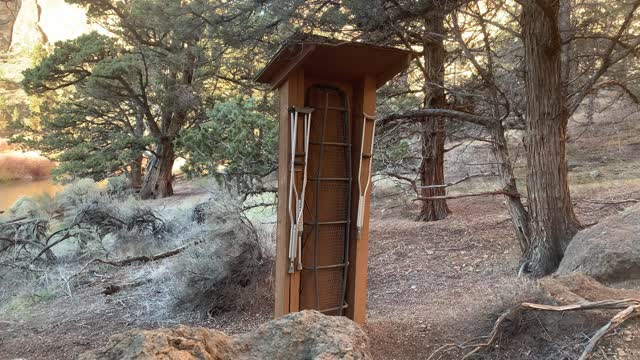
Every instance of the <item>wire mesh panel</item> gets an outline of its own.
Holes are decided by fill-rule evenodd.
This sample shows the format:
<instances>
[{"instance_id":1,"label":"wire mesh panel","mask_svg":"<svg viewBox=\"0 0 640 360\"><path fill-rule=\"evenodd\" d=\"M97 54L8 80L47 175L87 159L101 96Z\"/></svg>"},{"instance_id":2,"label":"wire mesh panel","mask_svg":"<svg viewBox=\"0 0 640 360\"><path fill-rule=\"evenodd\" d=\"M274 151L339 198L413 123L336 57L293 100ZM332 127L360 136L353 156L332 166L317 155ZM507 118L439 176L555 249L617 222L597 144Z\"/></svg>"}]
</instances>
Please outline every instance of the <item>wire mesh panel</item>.
<instances>
[{"instance_id":1,"label":"wire mesh panel","mask_svg":"<svg viewBox=\"0 0 640 360\"><path fill-rule=\"evenodd\" d=\"M305 224L303 233L302 254L303 269L301 277L300 298L300 309L315 309L328 314L342 315L346 306L345 297L348 263L352 175L351 160L350 115L348 97L340 90L332 87L312 86L307 93L305 106L314 108L312 119L308 166L309 182L306 195Z\"/></svg>"}]
</instances>

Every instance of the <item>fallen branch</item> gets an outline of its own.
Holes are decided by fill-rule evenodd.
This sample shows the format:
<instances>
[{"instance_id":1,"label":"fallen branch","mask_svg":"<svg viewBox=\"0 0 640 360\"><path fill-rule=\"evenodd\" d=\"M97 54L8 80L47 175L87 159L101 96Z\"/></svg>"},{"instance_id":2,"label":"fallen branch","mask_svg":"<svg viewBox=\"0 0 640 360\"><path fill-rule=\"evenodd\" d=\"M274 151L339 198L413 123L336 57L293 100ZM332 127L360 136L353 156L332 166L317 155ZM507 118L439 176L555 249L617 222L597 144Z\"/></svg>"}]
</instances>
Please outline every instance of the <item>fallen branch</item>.
<instances>
[{"instance_id":1,"label":"fallen branch","mask_svg":"<svg viewBox=\"0 0 640 360\"><path fill-rule=\"evenodd\" d=\"M608 300L592 302L583 302L561 306L546 305L529 303L523 303L516 307L505 312L499 316L488 336L482 338L489 339L485 342L473 345L474 349L465 355L463 359L468 358L479 351L492 346L496 338L503 323L511 317L515 317L525 310L548 311L560 312L590 310L599 309L624 309L613 317L607 324L598 330L590 340L578 360L587 360L599 342L607 333L621 325L625 321L629 319L640 315L640 299L625 299L623 300ZM453 344L448 344L448 346L442 347L437 350L438 352L445 349L453 347L464 348L470 345L461 346Z\"/></svg>"},{"instance_id":2,"label":"fallen branch","mask_svg":"<svg viewBox=\"0 0 640 360\"><path fill-rule=\"evenodd\" d=\"M462 198L466 197L489 196L499 195L503 195L516 198L520 198L525 197L519 193L516 193L503 190L497 190L495 191L486 192L452 195L439 196L427 197L422 197L414 199L413 201L422 201L441 200L445 200Z\"/></svg>"},{"instance_id":3,"label":"fallen branch","mask_svg":"<svg viewBox=\"0 0 640 360\"><path fill-rule=\"evenodd\" d=\"M588 358L599 342L607 333L616 328L620 326L625 321L631 318L635 317L640 316L640 305L632 305L615 315L607 324L597 331L591 339L578 360L584 360L588 359Z\"/></svg>"},{"instance_id":4,"label":"fallen branch","mask_svg":"<svg viewBox=\"0 0 640 360\"><path fill-rule=\"evenodd\" d=\"M140 256L132 257L120 260L116 260L96 259L91 260L83 269L87 266L92 263L100 263L120 267L129 265L136 262L144 263L151 262L163 259L174 256L182 252L192 244L187 244L169 251L154 255L150 256Z\"/></svg>"},{"instance_id":5,"label":"fallen branch","mask_svg":"<svg viewBox=\"0 0 640 360\"><path fill-rule=\"evenodd\" d=\"M120 291L141 286L151 282L153 280L151 279L144 279L130 283L120 284L110 284L104 287L103 291L101 292L105 295L111 295Z\"/></svg>"},{"instance_id":6,"label":"fallen branch","mask_svg":"<svg viewBox=\"0 0 640 360\"><path fill-rule=\"evenodd\" d=\"M70 280L74 278L80 274L92 264L99 263L114 266L120 267L129 265L135 262L139 262L143 263L155 261L168 258L179 254L191 246L197 245L206 241L205 239L188 244L184 245L166 252L150 256L140 256L128 258L120 260L93 259L85 264L79 271L72 275L69 279Z\"/></svg>"},{"instance_id":7,"label":"fallen branch","mask_svg":"<svg viewBox=\"0 0 640 360\"><path fill-rule=\"evenodd\" d=\"M73 226L56 232L48 237L46 242L48 245L45 246L31 261L31 263L33 263L37 260L44 254L50 252L51 248L52 248L57 245L68 239L73 237L71 233L71 230L77 225L73 225ZM54 236L61 232L65 232L65 233L61 238L54 242L49 244L50 239Z\"/></svg>"},{"instance_id":8,"label":"fallen branch","mask_svg":"<svg viewBox=\"0 0 640 360\"><path fill-rule=\"evenodd\" d=\"M0 223L0 226L8 225L12 224L11 225L22 222L27 219L29 218L25 217L19 217L21 218L12 219L5 222L4 223Z\"/></svg>"},{"instance_id":9,"label":"fallen branch","mask_svg":"<svg viewBox=\"0 0 640 360\"><path fill-rule=\"evenodd\" d=\"M52 253L51 248L72 237L71 230L79 226L78 220L83 212L79 212L74 218L69 227L57 231L48 236L44 243L47 244L31 261L32 264L38 259L45 253ZM50 243L51 239L55 236L64 232L65 233L61 238L54 242Z\"/></svg>"}]
</instances>

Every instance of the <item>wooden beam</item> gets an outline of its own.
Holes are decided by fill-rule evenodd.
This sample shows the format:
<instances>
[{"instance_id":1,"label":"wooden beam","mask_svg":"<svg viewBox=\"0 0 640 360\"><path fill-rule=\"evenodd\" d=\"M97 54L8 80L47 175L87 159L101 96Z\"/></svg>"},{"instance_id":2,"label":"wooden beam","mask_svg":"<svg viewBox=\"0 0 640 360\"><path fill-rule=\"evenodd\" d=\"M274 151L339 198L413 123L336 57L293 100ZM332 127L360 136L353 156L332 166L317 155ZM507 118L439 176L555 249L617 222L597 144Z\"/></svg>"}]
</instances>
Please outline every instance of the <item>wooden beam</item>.
<instances>
[{"instance_id":1,"label":"wooden beam","mask_svg":"<svg viewBox=\"0 0 640 360\"><path fill-rule=\"evenodd\" d=\"M366 322L367 292L368 254L370 204L371 186L365 197L364 214L364 222L358 239L356 234L355 221L357 214L357 203L359 196L357 182L354 182L352 193L352 223L350 244L349 275L347 297L348 305L347 316L361 325ZM369 76L355 84L352 114L353 164L352 168L354 180L358 178L358 165L360 161L361 136L364 124L364 114L374 116L376 108L376 96L377 82L375 77ZM371 177L370 173L364 177Z\"/></svg>"}]
</instances>

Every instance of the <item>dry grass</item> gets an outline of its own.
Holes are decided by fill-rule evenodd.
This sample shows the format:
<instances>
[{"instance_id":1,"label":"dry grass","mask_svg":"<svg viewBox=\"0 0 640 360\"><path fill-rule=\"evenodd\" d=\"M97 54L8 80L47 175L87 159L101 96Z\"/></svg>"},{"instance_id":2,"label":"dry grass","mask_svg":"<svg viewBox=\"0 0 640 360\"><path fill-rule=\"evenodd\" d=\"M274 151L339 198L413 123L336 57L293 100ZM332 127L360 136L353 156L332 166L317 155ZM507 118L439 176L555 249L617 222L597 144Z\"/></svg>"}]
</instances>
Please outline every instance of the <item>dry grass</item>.
<instances>
[{"instance_id":1,"label":"dry grass","mask_svg":"<svg viewBox=\"0 0 640 360\"><path fill-rule=\"evenodd\" d=\"M0 156L0 182L4 181L23 180L31 180L45 178L50 176L52 170L55 166L55 164L46 158L33 156L27 156L19 152L1 153Z\"/></svg>"},{"instance_id":2,"label":"dry grass","mask_svg":"<svg viewBox=\"0 0 640 360\"><path fill-rule=\"evenodd\" d=\"M0 138L0 153L7 152L13 150L15 150L11 144L10 146L8 139L6 139Z\"/></svg>"}]
</instances>

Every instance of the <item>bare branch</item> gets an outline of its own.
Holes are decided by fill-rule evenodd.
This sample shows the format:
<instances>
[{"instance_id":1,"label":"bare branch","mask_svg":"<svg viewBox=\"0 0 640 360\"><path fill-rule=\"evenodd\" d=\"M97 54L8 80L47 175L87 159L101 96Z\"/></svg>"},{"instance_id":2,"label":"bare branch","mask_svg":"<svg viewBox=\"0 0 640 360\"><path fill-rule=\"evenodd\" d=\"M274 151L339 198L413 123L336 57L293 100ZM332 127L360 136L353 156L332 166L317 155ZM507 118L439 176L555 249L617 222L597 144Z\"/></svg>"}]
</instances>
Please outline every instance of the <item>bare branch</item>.
<instances>
[{"instance_id":1,"label":"bare branch","mask_svg":"<svg viewBox=\"0 0 640 360\"><path fill-rule=\"evenodd\" d=\"M503 195L516 198L520 198L525 197L521 194L507 191L503 190L497 190L495 191L486 192L452 195L439 196L429 197L423 197L414 199L413 201L421 201L442 200L455 199L468 197L489 196L499 195Z\"/></svg>"},{"instance_id":2,"label":"bare branch","mask_svg":"<svg viewBox=\"0 0 640 360\"><path fill-rule=\"evenodd\" d=\"M483 126L490 126L494 119L484 116L448 109L442 109L422 108L424 109L412 110L399 114L392 114L380 120L380 124L384 125L397 120L424 121L425 118L438 116L450 118L468 122Z\"/></svg>"},{"instance_id":3,"label":"bare branch","mask_svg":"<svg viewBox=\"0 0 640 360\"><path fill-rule=\"evenodd\" d=\"M470 179L480 177L486 177L497 176L500 174L492 173L478 173L480 174L476 174L468 175L456 181L444 184L438 185L421 186L417 186L417 188L421 189L434 188L444 188L454 186L459 184Z\"/></svg>"}]
</instances>

